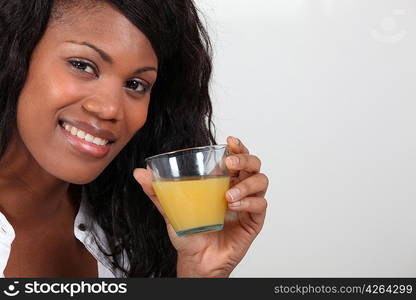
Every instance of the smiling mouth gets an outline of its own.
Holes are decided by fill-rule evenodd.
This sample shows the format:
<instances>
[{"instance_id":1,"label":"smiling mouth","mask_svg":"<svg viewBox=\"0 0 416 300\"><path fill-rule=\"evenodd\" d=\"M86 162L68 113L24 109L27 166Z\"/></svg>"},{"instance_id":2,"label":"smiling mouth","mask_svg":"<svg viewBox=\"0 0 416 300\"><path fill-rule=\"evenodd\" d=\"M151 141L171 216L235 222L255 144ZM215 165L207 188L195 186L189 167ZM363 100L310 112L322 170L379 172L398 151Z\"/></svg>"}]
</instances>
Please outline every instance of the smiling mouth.
<instances>
[{"instance_id":1,"label":"smiling mouth","mask_svg":"<svg viewBox=\"0 0 416 300\"><path fill-rule=\"evenodd\" d=\"M100 159L105 157L109 152L112 147L113 141L106 140L81 131L81 133L76 127L73 129L74 126L69 127L64 125L70 125L64 122L59 122L59 127L63 135L64 140L70 145L70 147L78 153L83 153L83 154L96 159ZM78 133L80 136L79 138Z\"/></svg>"},{"instance_id":2,"label":"smiling mouth","mask_svg":"<svg viewBox=\"0 0 416 300\"><path fill-rule=\"evenodd\" d=\"M63 121L59 120L58 122L60 127L66 131L73 136L92 144L99 146L103 146L114 143L114 141L109 140L98 137L86 132L82 130Z\"/></svg>"}]
</instances>

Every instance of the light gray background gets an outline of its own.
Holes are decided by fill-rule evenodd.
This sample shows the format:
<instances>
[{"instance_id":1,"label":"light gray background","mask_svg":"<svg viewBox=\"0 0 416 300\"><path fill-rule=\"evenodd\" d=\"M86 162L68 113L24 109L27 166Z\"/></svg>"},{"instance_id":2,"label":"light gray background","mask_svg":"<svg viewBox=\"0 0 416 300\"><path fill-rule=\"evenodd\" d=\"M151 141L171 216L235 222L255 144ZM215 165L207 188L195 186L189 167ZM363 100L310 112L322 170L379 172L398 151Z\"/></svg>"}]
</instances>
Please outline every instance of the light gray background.
<instances>
[{"instance_id":1,"label":"light gray background","mask_svg":"<svg viewBox=\"0 0 416 300\"><path fill-rule=\"evenodd\" d=\"M205 14L214 45L214 79L212 87L218 140L224 142L227 135L237 135L263 162L263 171L271 178L267 197L269 204L265 226L246 256L233 273L233 277L409 276L416 276L416 142L415 138L416 120L416 34L416 0L411 0L195 0Z\"/></svg>"}]
</instances>

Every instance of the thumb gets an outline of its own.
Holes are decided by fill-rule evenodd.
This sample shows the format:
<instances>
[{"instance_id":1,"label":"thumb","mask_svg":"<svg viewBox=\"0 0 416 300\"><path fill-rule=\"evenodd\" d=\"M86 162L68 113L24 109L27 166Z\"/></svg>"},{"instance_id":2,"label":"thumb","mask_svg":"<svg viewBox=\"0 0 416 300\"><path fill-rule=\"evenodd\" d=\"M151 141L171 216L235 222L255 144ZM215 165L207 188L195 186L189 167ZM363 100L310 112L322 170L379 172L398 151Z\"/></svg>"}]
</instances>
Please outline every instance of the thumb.
<instances>
[{"instance_id":1,"label":"thumb","mask_svg":"<svg viewBox=\"0 0 416 300\"><path fill-rule=\"evenodd\" d=\"M140 185L142 186L143 190L146 194L151 200L157 208L162 215L165 220L167 224L169 224L168 220L160 203L152 186L152 175L151 170L142 168L136 168L133 172L133 176Z\"/></svg>"},{"instance_id":2,"label":"thumb","mask_svg":"<svg viewBox=\"0 0 416 300\"><path fill-rule=\"evenodd\" d=\"M152 186L152 177L151 170L147 169L140 168L136 168L133 172L133 175L136 180L142 187L145 193L150 197L155 196L155 194L154 190Z\"/></svg>"}]
</instances>

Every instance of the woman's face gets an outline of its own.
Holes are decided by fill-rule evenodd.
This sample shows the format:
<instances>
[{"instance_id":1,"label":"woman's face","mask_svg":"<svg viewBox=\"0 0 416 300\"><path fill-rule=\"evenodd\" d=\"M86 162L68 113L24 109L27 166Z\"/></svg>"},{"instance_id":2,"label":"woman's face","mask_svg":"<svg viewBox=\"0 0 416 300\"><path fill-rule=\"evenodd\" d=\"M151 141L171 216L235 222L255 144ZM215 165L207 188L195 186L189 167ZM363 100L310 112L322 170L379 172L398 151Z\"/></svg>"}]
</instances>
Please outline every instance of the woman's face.
<instances>
[{"instance_id":1,"label":"woman's face","mask_svg":"<svg viewBox=\"0 0 416 300\"><path fill-rule=\"evenodd\" d=\"M26 81L18 101L17 114L17 127L19 136L30 154L43 169L53 176L65 181L78 184L87 183L95 179L123 148L131 138L145 123L149 104L151 87L155 82L157 74L157 57L148 39L120 13L105 3L102 8L91 13L73 11L58 22L51 23L33 53Z\"/></svg>"}]
</instances>

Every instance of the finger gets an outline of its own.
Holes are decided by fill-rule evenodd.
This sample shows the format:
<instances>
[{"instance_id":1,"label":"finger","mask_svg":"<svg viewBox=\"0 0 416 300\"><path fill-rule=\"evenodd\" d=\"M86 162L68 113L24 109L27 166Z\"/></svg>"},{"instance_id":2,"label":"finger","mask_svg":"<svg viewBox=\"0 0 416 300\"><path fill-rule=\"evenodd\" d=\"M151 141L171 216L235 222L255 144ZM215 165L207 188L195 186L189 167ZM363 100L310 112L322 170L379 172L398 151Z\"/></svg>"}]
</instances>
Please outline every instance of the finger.
<instances>
[{"instance_id":1,"label":"finger","mask_svg":"<svg viewBox=\"0 0 416 300\"><path fill-rule=\"evenodd\" d=\"M226 192L226 197L227 201L231 202L235 202L240 200L246 197L255 195L256 196L264 197L269 184L269 180L267 176L261 173L259 173L249 177L235 185L231 189Z\"/></svg>"},{"instance_id":2,"label":"finger","mask_svg":"<svg viewBox=\"0 0 416 300\"><path fill-rule=\"evenodd\" d=\"M152 175L151 170L147 169L140 168L136 168L133 172L134 177L142 187L144 192L150 197L150 196L154 196L156 195L154 190L152 186Z\"/></svg>"},{"instance_id":3,"label":"finger","mask_svg":"<svg viewBox=\"0 0 416 300\"><path fill-rule=\"evenodd\" d=\"M165 220L166 223L169 224L169 222L159 201L153 188L152 183L152 174L150 169L137 168L133 171L133 175L136 180L142 186L143 190L151 200L157 208L158 210L162 215Z\"/></svg>"},{"instance_id":4,"label":"finger","mask_svg":"<svg viewBox=\"0 0 416 300\"><path fill-rule=\"evenodd\" d=\"M257 235L259 234L264 224L266 213L266 211L268 204L265 198L257 197L248 197L241 200L238 204L236 203L227 210L227 212L237 213L239 221L241 225L248 233Z\"/></svg>"},{"instance_id":5,"label":"finger","mask_svg":"<svg viewBox=\"0 0 416 300\"><path fill-rule=\"evenodd\" d=\"M259 197L247 197L235 202L231 203L230 202L228 206L230 210L235 211L242 211L247 212L253 214L265 214L266 209L268 204L265 198Z\"/></svg>"},{"instance_id":6,"label":"finger","mask_svg":"<svg viewBox=\"0 0 416 300\"><path fill-rule=\"evenodd\" d=\"M246 154L235 154L228 156L226 159L226 165L230 171L234 172L234 173L238 171L244 171L252 173L256 173L260 171L261 166L261 162L259 158L257 156Z\"/></svg>"},{"instance_id":7,"label":"finger","mask_svg":"<svg viewBox=\"0 0 416 300\"><path fill-rule=\"evenodd\" d=\"M248 150L241 141L241 140L232 136L229 136L227 139L227 143L229 152L239 154L237 153L249 154L249 152Z\"/></svg>"}]
</instances>

